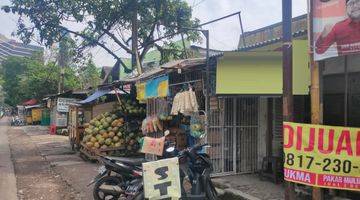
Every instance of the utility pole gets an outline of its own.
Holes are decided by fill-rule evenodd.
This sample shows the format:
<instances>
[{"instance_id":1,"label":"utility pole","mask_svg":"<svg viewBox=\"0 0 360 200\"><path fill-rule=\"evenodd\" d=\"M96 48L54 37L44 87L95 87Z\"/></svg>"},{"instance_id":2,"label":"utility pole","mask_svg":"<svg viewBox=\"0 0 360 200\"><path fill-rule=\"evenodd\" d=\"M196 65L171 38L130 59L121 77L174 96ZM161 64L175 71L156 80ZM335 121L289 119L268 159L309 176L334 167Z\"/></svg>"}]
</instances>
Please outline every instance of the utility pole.
<instances>
[{"instance_id":1,"label":"utility pole","mask_svg":"<svg viewBox=\"0 0 360 200\"><path fill-rule=\"evenodd\" d=\"M321 71L319 68L319 63L315 61L314 60L314 50L313 43L314 45L313 30L313 16L314 4L313 0L310 0L308 6L309 10L308 11L308 27L309 49L310 66L311 74L311 85L310 89L311 101L311 123L314 124L322 124L323 120L322 113L322 96L320 88L321 87L320 80L321 75ZM324 199L323 195L323 191L321 188L317 187L313 187L312 190L312 199L315 200L320 200Z\"/></svg>"},{"instance_id":2,"label":"utility pole","mask_svg":"<svg viewBox=\"0 0 360 200\"><path fill-rule=\"evenodd\" d=\"M282 9L283 43L282 47L283 57L283 121L292 122L293 120L293 87L292 80L293 82L292 73L292 15L292 0L282 0ZM294 183L286 182L285 196L285 200L295 200L295 187Z\"/></svg>"}]
</instances>

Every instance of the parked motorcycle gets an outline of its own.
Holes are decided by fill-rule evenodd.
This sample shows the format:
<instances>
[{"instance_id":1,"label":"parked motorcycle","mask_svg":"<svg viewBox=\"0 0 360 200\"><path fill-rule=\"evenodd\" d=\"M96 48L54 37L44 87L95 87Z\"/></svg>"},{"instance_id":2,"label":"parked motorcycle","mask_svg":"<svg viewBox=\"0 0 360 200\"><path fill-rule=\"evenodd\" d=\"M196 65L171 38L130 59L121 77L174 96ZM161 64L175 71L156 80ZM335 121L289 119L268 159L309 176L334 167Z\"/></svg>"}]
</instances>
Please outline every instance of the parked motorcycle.
<instances>
[{"instance_id":1,"label":"parked motorcycle","mask_svg":"<svg viewBox=\"0 0 360 200\"><path fill-rule=\"evenodd\" d=\"M98 159L105 165L99 168L99 173L89 185L95 183L93 194L95 200L112 199L137 200L144 199L141 164L148 161L144 160L146 159L109 157L105 156ZM199 151L208 144L204 144L180 151L172 146L168 147L164 153L163 158L168 158L177 156L179 158L182 199L202 199L217 200L217 193L210 178L210 174L212 171L212 164L208 155ZM190 183L190 188L187 188L185 182L188 182L187 187Z\"/></svg>"},{"instance_id":2,"label":"parked motorcycle","mask_svg":"<svg viewBox=\"0 0 360 200\"><path fill-rule=\"evenodd\" d=\"M95 184L93 191L93 196L95 200L113 200L117 199L132 200L140 200L144 199L141 164L147 160L140 158L126 158L105 156L98 159L104 165L99 168L99 173L94 179L88 186Z\"/></svg>"},{"instance_id":3,"label":"parked motorcycle","mask_svg":"<svg viewBox=\"0 0 360 200\"><path fill-rule=\"evenodd\" d=\"M11 122L11 126L20 126L25 125L25 122L18 117L20 116L16 116L14 117L13 115Z\"/></svg>"},{"instance_id":4,"label":"parked motorcycle","mask_svg":"<svg viewBox=\"0 0 360 200\"><path fill-rule=\"evenodd\" d=\"M180 169L180 176L182 192L182 199L200 199L217 200L218 196L217 192L211 180L210 175L213 169L210 157L205 153L200 152L205 147L209 144L203 144L201 145L197 145L191 148L181 151L176 155L179 159ZM174 147L171 147L166 150L168 153L173 151L175 155L177 151ZM189 191L186 187L186 180L190 183L191 187Z\"/></svg>"}]
</instances>

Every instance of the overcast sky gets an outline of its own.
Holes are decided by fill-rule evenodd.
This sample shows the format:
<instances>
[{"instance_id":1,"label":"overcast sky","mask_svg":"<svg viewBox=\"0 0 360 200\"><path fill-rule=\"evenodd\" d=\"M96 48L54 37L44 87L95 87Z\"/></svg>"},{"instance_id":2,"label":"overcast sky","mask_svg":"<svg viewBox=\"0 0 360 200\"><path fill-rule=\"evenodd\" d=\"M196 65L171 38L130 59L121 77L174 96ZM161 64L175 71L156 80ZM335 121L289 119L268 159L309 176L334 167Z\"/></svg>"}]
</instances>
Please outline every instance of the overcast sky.
<instances>
[{"instance_id":1,"label":"overcast sky","mask_svg":"<svg viewBox=\"0 0 360 200\"><path fill-rule=\"evenodd\" d=\"M282 0L186 0L193 9L193 16L199 19L203 23L241 10L243 22L244 31L250 31L281 21L281 4ZM233 17L202 27L210 30L210 47L214 49L227 50L236 50L241 30L238 16ZM16 30L16 23L17 17L0 11L0 33L12 39L11 33ZM94 56L95 62L98 66L113 65L114 61L110 55L98 48L94 48L92 52ZM307 0L293 0L293 17L301 15L306 13L307 5ZM0 0L0 6L8 4L10 0ZM125 53L123 56L128 57ZM198 45L204 46L202 43Z\"/></svg>"}]
</instances>

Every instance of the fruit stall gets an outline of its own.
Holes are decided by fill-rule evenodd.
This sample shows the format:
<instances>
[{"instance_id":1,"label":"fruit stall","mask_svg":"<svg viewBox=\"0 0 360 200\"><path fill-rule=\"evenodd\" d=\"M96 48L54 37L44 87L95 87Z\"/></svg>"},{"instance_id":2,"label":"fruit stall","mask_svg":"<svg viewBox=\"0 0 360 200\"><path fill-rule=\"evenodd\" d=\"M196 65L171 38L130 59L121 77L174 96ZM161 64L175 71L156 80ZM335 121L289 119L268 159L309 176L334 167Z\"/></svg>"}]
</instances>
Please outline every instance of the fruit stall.
<instances>
[{"instance_id":1,"label":"fruit stall","mask_svg":"<svg viewBox=\"0 0 360 200\"><path fill-rule=\"evenodd\" d=\"M99 155L126 156L136 156L139 148L139 141L142 135L141 130L141 123L146 114L146 110L144 106L139 103L130 93L130 87L109 84L100 86L96 91L85 100L78 102L79 105L73 108L74 112L71 118L83 122L81 126L82 130L77 133L72 134L72 139L75 143L75 146L79 146L80 156L87 160L96 160ZM80 120L79 111L83 110L83 120Z\"/></svg>"},{"instance_id":2,"label":"fruit stall","mask_svg":"<svg viewBox=\"0 0 360 200\"><path fill-rule=\"evenodd\" d=\"M84 132L84 136L81 142L80 153L88 159L92 160L96 160L98 155L125 156L137 156L140 147L139 143L142 137L141 127L141 123L147 113L145 107L135 100L128 97L120 96L121 100L114 107L112 111L102 113L96 116L87 123L83 124L85 128Z\"/></svg>"},{"instance_id":3,"label":"fruit stall","mask_svg":"<svg viewBox=\"0 0 360 200\"><path fill-rule=\"evenodd\" d=\"M142 131L145 136L156 138L164 137L164 130L169 130L170 134L166 136L166 140L173 141L178 149L182 149L194 145L205 132L206 113L202 110L205 110L205 103L202 74L202 67L204 63L204 59L188 59L169 63L159 67L161 68L142 76L137 82L137 99L142 102L146 102L147 112L146 117L142 124ZM153 155L145 155L149 159L156 159Z\"/></svg>"}]
</instances>

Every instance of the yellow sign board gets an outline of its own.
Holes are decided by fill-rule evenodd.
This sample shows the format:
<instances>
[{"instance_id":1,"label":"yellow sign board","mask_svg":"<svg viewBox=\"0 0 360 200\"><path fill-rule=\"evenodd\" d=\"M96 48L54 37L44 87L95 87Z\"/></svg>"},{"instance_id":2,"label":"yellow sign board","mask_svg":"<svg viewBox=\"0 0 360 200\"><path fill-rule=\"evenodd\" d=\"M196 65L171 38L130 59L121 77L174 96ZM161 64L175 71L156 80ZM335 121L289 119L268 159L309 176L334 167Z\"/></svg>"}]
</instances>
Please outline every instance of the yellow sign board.
<instances>
[{"instance_id":1,"label":"yellow sign board","mask_svg":"<svg viewBox=\"0 0 360 200\"><path fill-rule=\"evenodd\" d=\"M161 199L169 199L167 198L175 199L179 199L181 196L180 175L179 172L179 163L178 158L172 158L168 159L164 159L152 162L143 163L143 176L144 186L145 198L150 200Z\"/></svg>"},{"instance_id":2,"label":"yellow sign board","mask_svg":"<svg viewBox=\"0 0 360 200\"><path fill-rule=\"evenodd\" d=\"M284 152L285 156L284 163L284 177L287 181L320 187L360 191L360 128L341 127L307 124L284 122L283 126L284 142Z\"/></svg>"}]
</instances>

